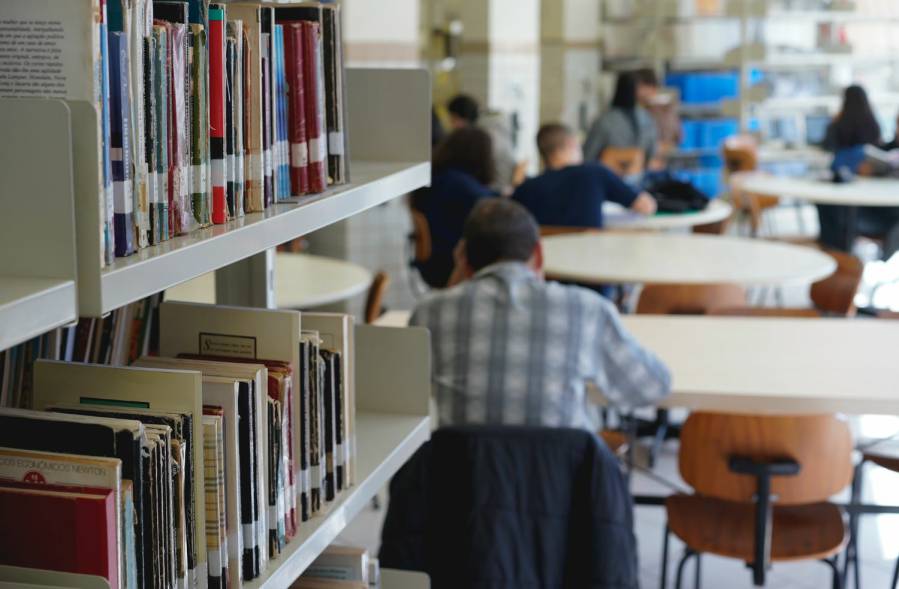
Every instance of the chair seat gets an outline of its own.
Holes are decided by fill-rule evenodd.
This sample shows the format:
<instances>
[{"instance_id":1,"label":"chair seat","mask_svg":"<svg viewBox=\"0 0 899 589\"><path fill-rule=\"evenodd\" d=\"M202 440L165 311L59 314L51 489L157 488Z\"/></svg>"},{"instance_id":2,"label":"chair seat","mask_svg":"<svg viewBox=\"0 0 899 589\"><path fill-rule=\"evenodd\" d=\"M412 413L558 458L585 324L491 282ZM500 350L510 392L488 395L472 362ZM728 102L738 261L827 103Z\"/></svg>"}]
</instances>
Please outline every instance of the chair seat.
<instances>
[{"instance_id":1,"label":"chair seat","mask_svg":"<svg viewBox=\"0 0 899 589\"><path fill-rule=\"evenodd\" d=\"M665 500L670 530L695 551L740 559L749 564L754 560L754 527L755 509L753 504L732 502L693 495L674 495ZM822 559L831 557L843 549L847 536L843 518L839 508L830 503L818 503L802 506L775 506L773 519L771 561L785 561L803 559Z\"/></svg>"},{"instance_id":2,"label":"chair seat","mask_svg":"<svg viewBox=\"0 0 899 589\"><path fill-rule=\"evenodd\" d=\"M620 455L627 451L629 443L627 435L623 432L611 430L602 430L599 434L600 438L604 441L613 454Z\"/></svg>"},{"instance_id":3,"label":"chair seat","mask_svg":"<svg viewBox=\"0 0 899 589\"><path fill-rule=\"evenodd\" d=\"M869 461L894 472L899 472L899 442L895 441L886 441L874 445L866 449L863 454L864 460Z\"/></svg>"}]
</instances>

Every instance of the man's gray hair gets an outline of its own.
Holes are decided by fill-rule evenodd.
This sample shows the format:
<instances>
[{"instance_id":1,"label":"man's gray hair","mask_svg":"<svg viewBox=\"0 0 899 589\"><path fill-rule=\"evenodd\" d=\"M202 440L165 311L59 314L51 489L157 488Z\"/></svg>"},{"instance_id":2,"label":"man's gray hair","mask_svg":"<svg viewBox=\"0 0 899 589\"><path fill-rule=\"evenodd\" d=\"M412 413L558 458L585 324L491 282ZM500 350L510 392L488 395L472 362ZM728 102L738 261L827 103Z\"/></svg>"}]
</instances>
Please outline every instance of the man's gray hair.
<instances>
[{"instance_id":1,"label":"man's gray hair","mask_svg":"<svg viewBox=\"0 0 899 589\"><path fill-rule=\"evenodd\" d=\"M524 262L530 259L539 240L539 228L533 216L520 204L504 198L490 198L482 201L473 209L466 221L463 233L466 257L469 265L476 271L493 263L504 261L517 261Z\"/></svg>"}]
</instances>

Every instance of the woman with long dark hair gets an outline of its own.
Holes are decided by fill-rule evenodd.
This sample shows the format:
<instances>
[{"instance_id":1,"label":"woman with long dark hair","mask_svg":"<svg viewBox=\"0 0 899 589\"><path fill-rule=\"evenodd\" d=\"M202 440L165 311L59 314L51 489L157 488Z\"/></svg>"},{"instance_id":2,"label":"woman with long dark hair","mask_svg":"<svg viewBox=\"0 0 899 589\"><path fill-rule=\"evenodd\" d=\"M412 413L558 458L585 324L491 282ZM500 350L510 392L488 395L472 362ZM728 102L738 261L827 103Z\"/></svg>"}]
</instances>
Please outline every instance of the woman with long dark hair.
<instances>
[{"instance_id":1,"label":"woman with long dark hair","mask_svg":"<svg viewBox=\"0 0 899 589\"><path fill-rule=\"evenodd\" d=\"M638 102L638 81L636 75L630 71L619 74L614 94L609 109L594 122L589 131L583 148L585 161L592 162L598 161L606 147L638 147L643 150L646 162L650 162L655 154L657 138L657 132L654 121L647 111Z\"/></svg>"},{"instance_id":2,"label":"woman with long dark hair","mask_svg":"<svg viewBox=\"0 0 899 589\"><path fill-rule=\"evenodd\" d=\"M834 158L831 167L836 176L843 177L847 171L851 174L857 173L865 158L864 147L868 145L881 145L881 129L864 89L857 84L845 88L842 108L827 129L824 147L833 152ZM854 235L862 235L880 237L884 239L883 259L888 259L899 247L899 207L855 207L854 215L850 207L834 205L817 205L820 228L819 242L826 247L843 251L851 251Z\"/></svg>"},{"instance_id":3,"label":"woman with long dark hair","mask_svg":"<svg viewBox=\"0 0 899 589\"><path fill-rule=\"evenodd\" d=\"M436 147L433 158L431 186L413 192L411 203L413 208L423 213L428 222L431 235L432 257L417 266L424 281L432 287L445 287L454 267L453 250L461 237L465 220L478 201L484 198L497 196L488 186L494 181L495 169L492 139L487 132L477 127L465 127L453 131Z\"/></svg>"}]
</instances>

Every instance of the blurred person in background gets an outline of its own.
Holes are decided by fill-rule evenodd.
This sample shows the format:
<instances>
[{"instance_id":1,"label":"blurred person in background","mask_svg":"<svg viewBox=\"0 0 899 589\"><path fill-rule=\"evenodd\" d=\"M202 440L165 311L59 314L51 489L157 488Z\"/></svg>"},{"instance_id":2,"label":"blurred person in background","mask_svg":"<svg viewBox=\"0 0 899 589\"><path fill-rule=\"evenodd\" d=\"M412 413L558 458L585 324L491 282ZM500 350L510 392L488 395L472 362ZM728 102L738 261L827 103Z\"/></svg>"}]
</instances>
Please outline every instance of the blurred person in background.
<instances>
[{"instance_id":1,"label":"blurred person in background","mask_svg":"<svg viewBox=\"0 0 899 589\"><path fill-rule=\"evenodd\" d=\"M498 117L483 118L481 107L475 98L465 94L459 94L452 98L447 105L450 129L459 129L478 126L489 133L493 142L493 160L495 168L494 179L491 184L491 188L499 194L504 195L511 193L517 163L514 154L511 132Z\"/></svg>"}]
</instances>

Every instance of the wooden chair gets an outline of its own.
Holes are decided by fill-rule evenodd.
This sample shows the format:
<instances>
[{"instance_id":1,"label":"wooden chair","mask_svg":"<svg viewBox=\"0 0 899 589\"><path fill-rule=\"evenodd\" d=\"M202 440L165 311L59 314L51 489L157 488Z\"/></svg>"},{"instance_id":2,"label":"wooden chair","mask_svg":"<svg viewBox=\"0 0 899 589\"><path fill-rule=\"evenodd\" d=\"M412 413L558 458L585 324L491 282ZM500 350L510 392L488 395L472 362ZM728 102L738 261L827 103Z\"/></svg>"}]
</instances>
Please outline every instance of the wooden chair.
<instances>
[{"instance_id":1,"label":"wooden chair","mask_svg":"<svg viewBox=\"0 0 899 589\"><path fill-rule=\"evenodd\" d=\"M643 287L635 310L636 314L671 314L704 315L717 308L745 307L748 303L745 289L737 285L727 284L648 284ZM640 437L652 437L653 441L649 450L649 466L653 465L664 440L678 436L678 428L671 424L668 409L657 409L655 421L649 422L638 422L636 434Z\"/></svg>"},{"instance_id":2,"label":"wooden chair","mask_svg":"<svg viewBox=\"0 0 899 589\"><path fill-rule=\"evenodd\" d=\"M389 276L386 272L379 271L375 276L369 288L365 304L365 322L370 325L384 313L384 298L391 282Z\"/></svg>"},{"instance_id":3,"label":"wooden chair","mask_svg":"<svg viewBox=\"0 0 899 589\"><path fill-rule=\"evenodd\" d=\"M687 545L677 568L676 587L680 588L685 564L692 557L698 558L705 553L743 560L752 570L754 585L764 586L767 569L772 562L816 559L825 562L833 571L833 587L842 588L842 579L835 561L847 542L847 532L840 509L827 499L848 486L852 476L852 437L846 422L831 415L785 416L763 416L697 412L688 418L681 432L679 467L682 478L693 487L695 494L675 494L666 500L668 524L665 535L662 571L663 586L666 579L669 535L671 531Z\"/></svg>"},{"instance_id":4,"label":"wooden chair","mask_svg":"<svg viewBox=\"0 0 899 589\"><path fill-rule=\"evenodd\" d=\"M635 312L641 314L678 314L699 315L706 314L716 308L735 307L743 307L747 305L746 290L738 285L729 284L648 284L642 288Z\"/></svg>"},{"instance_id":5,"label":"wooden chair","mask_svg":"<svg viewBox=\"0 0 899 589\"><path fill-rule=\"evenodd\" d=\"M864 265L860 259L851 254L829 250L824 251L837 262L837 268L832 275L813 284L810 290L810 296L816 308L825 313L843 316L854 316L856 312L854 299L862 280Z\"/></svg>"},{"instance_id":6,"label":"wooden chair","mask_svg":"<svg viewBox=\"0 0 899 589\"><path fill-rule=\"evenodd\" d=\"M861 504L863 474L864 465L870 463L899 474L899 441L893 439L874 443L862 450L862 461L855 467L850 504L854 506ZM858 556L858 521L859 515L851 511L849 523L851 533L843 573L844 584L851 566L854 570L854 581L855 589L861 589ZM899 560L898 558L894 568L890 589L895 589L899 583Z\"/></svg>"},{"instance_id":7,"label":"wooden chair","mask_svg":"<svg viewBox=\"0 0 899 589\"><path fill-rule=\"evenodd\" d=\"M725 167L728 176L735 173L754 171L758 169L758 149L757 142L754 137L747 135L735 135L726 139L723 146L723 155ZM762 217L764 210L778 206L781 199L776 197L756 195L739 191L732 191L732 199L735 210L749 216L750 229L753 236L758 235L762 222Z\"/></svg>"},{"instance_id":8,"label":"wooden chair","mask_svg":"<svg viewBox=\"0 0 899 589\"><path fill-rule=\"evenodd\" d=\"M599 436L606 444L609 449L617 456L622 456L628 451L629 445L629 440L627 434L623 432L615 430L603 430L599 432Z\"/></svg>"},{"instance_id":9,"label":"wooden chair","mask_svg":"<svg viewBox=\"0 0 899 589\"><path fill-rule=\"evenodd\" d=\"M740 317L769 317L792 318L820 318L821 314L816 309L804 308L751 307L726 307L713 309L709 311L708 315Z\"/></svg>"},{"instance_id":10,"label":"wooden chair","mask_svg":"<svg viewBox=\"0 0 899 589\"><path fill-rule=\"evenodd\" d=\"M541 237L545 237L559 235L574 234L599 231L599 229L592 227L575 227L565 226L545 225L541 225L539 229Z\"/></svg>"},{"instance_id":11,"label":"wooden chair","mask_svg":"<svg viewBox=\"0 0 899 589\"><path fill-rule=\"evenodd\" d=\"M599 161L604 165L621 177L627 177L641 174L645 168L645 153L640 147L607 147L602 151Z\"/></svg>"}]
</instances>

